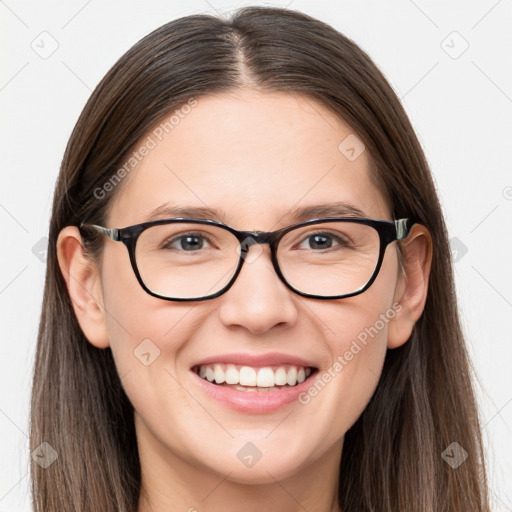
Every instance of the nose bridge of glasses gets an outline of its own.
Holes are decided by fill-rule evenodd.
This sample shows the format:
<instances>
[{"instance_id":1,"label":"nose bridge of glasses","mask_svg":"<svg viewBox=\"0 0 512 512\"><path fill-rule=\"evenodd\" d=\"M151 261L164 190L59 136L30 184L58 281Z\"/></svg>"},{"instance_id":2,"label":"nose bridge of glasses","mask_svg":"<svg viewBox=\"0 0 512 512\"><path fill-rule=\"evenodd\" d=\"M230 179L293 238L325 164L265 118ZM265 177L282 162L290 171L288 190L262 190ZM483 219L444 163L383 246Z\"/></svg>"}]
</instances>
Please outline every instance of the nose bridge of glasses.
<instances>
[{"instance_id":1,"label":"nose bridge of glasses","mask_svg":"<svg viewBox=\"0 0 512 512\"><path fill-rule=\"evenodd\" d=\"M270 232L258 231L245 231L241 232L242 237L241 242L241 250L246 253L252 245L260 244L258 245L267 244L271 246L274 239L274 233Z\"/></svg>"}]
</instances>

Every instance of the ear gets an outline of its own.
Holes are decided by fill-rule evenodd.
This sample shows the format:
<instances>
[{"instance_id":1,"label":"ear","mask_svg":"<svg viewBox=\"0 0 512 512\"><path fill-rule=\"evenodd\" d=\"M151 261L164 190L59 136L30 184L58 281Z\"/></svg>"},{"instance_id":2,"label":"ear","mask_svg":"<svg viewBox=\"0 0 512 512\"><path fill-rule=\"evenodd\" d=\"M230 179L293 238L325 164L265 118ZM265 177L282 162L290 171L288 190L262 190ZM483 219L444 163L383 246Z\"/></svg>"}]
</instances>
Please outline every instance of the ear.
<instances>
[{"instance_id":1,"label":"ear","mask_svg":"<svg viewBox=\"0 0 512 512\"><path fill-rule=\"evenodd\" d=\"M423 312L427 296L429 277L432 259L432 238L427 228L416 223L412 228L407 238L401 242L404 259L404 268L399 270L400 273L395 291L394 301L402 306L388 325L388 348L396 348L404 344L410 338L414 325Z\"/></svg>"},{"instance_id":2,"label":"ear","mask_svg":"<svg viewBox=\"0 0 512 512\"><path fill-rule=\"evenodd\" d=\"M96 264L86 256L82 246L80 232L76 226L67 226L60 231L57 241L57 256L60 268L67 285L68 292L77 318L83 333L90 343L98 348L105 348L109 346L109 341L104 308L100 275Z\"/></svg>"}]
</instances>

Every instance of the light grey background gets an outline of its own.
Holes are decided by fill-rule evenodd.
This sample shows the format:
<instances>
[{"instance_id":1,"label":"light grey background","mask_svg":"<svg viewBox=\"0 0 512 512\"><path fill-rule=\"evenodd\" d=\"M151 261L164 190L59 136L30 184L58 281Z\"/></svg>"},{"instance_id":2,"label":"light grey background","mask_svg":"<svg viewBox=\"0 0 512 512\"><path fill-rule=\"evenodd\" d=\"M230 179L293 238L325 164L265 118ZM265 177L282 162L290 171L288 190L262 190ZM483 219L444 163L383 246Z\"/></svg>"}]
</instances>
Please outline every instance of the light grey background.
<instances>
[{"instance_id":1,"label":"light grey background","mask_svg":"<svg viewBox=\"0 0 512 512\"><path fill-rule=\"evenodd\" d=\"M165 22L192 13L226 13L241 6L255 4L274 5L302 11L323 20L353 39L374 59L401 98L422 143L434 175L457 257L455 272L464 328L480 384L478 388L495 510L512 511L512 344L509 321L512 316L512 148L512 4L511 0L455 1L396 0L392 1L338 1L228 2L221 0L174 2L160 0L115 2L110 0L30 1L0 0L2 65L0 75L2 185L0 189L0 219L2 251L0 270L0 305L2 313L0 424L0 512L29 511L28 482L28 410L32 365L44 283L44 250L54 186L65 146L79 114L94 87L113 64L136 41Z\"/></svg>"}]
</instances>

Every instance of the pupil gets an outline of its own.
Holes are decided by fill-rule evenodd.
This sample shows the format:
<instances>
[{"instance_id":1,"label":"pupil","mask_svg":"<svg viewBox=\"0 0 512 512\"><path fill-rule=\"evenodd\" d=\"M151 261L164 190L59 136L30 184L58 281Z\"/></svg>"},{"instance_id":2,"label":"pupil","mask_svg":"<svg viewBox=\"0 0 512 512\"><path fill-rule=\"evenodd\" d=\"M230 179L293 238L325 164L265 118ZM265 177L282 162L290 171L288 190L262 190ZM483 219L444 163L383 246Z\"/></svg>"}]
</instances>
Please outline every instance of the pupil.
<instances>
[{"instance_id":1,"label":"pupil","mask_svg":"<svg viewBox=\"0 0 512 512\"><path fill-rule=\"evenodd\" d=\"M322 248L331 247L332 244L326 243L326 241L329 238L321 235L313 235L310 237L310 241L312 248Z\"/></svg>"},{"instance_id":2,"label":"pupil","mask_svg":"<svg viewBox=\"0 0 512 512\"><path fill-rule=\"evenodd\" d=\"M199 241L199 237L195 236L188 236L184 238L182 238L182 242L181 244L183 249L192 248L192 249L196 249L201 247L201 243Z\"/></svg>"}]
</instances>

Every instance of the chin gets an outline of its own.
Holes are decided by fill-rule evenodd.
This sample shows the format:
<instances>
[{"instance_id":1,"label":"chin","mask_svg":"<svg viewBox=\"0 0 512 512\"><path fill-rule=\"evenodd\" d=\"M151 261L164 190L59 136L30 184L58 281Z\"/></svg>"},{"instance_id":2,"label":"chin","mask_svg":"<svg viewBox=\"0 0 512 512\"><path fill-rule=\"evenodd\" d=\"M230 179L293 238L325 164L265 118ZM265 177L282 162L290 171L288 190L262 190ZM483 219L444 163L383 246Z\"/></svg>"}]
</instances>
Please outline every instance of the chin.
<instances>
[{"instance_id":1,"label":"chin","mask_svg":"<svg viewBox=\"0 0 512 512\"><path fill-rule=\"evenodd\" d=\"M305 464L306 454L299 456L292 456L285 446L279 451L273 450L271 454L265 455L264 449L258 456L254 448L248 443L232 456L227 456L225 451L222 460L214 464L208 464L204 467L210 471L216 473L230 481L235 483L252 485L273 484L276 480L280 481L290 477L300 471ZM261 458L252 460L245 455L251 452L253 450L253 456Z\"/></svg>"}]
</instances>

